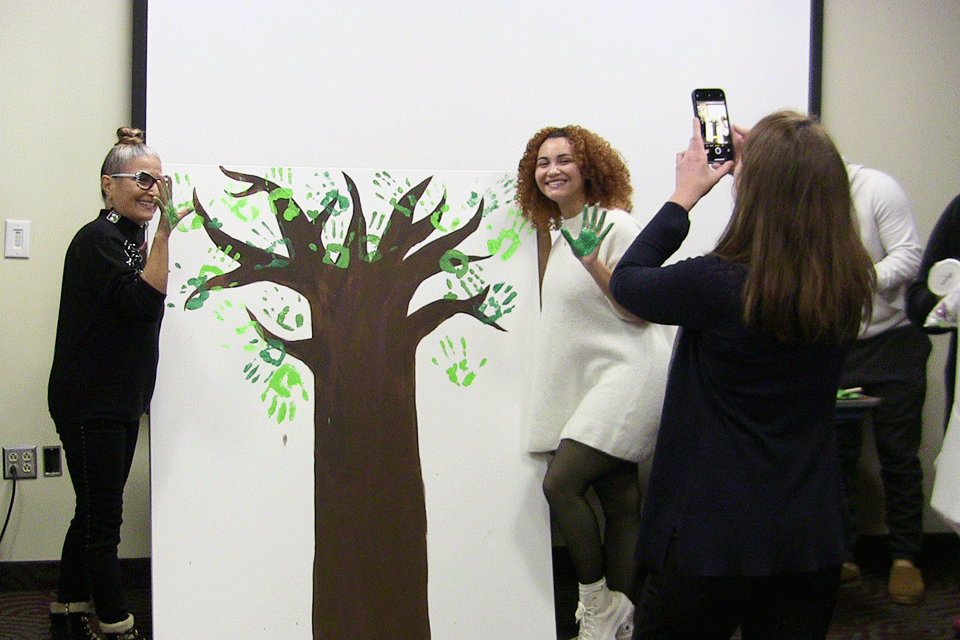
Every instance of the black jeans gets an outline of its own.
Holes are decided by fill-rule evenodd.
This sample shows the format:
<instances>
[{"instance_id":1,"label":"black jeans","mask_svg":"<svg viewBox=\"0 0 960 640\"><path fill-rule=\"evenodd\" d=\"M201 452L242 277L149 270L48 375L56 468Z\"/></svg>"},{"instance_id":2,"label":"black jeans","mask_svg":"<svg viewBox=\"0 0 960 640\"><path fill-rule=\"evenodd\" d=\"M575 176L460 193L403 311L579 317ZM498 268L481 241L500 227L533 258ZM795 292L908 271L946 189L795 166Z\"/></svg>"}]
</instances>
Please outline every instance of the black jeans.
<instances>
[{"instance_id":1,"label":"black jeans","mask_svg":"<svg viewBox=\"0 0 960 640\"><path fill-rule=\"evenodd\" d=\"M126 620L128 613L122 588L118 552L122 519L123 490L131 468L139 430L139 421L90 420L80 423L57 424L69 472L76 496L76 509L65 538L62 552L58 602L88 602L92 597L98 618L105 623L114 623Z\"/></svg>"},{"instance_id":2,"label":"black jeans","mask_svg":"<svg viewBox=\"0 0 960 640\"><path fill-rule=\"evenodd\" d=\"M930 338L912 325L890 330L876 336L854 342L846 361L841 379L841 388L863 387L865 394L881 398L883 402L872 410L873 432L884 490L885 520L889 533L889 545L893 558L914 561L921 549L923 540L922 524L924 501L922 485L922 467L918 455L922 434L922 412L926 391L926 366L931 347ZM856 538L857 490L858 462L862 447L862 421L838 421L838 442L849 515L848 524L848 543L852 553Z\"/></svg>"}]
</instances>

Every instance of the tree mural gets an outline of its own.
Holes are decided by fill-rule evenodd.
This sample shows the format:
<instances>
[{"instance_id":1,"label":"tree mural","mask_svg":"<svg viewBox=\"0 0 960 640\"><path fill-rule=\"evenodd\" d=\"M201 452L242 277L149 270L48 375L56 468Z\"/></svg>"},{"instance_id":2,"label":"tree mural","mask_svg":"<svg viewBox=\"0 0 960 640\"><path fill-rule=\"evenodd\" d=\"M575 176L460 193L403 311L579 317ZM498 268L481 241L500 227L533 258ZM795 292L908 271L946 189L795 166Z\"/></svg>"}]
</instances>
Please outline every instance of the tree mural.
<instances>
[{"instance_id":1,"label":"tree mural","mask_svg":"<svg viewBox=\"0 0 960 640\"><path fill-rule=\"evenodd\" d=\"M428 212L422 211L431 177L411 187L407 182L389 202L391 212L366 218L356 183L344 172L346 190L329 189L315 211L299 206L291 189L264 177L222 169L225 175L248 186L228 195L239 203L255 197L266 199L281 236L258 244L231 236L205 208L196 189L192 201L207 236L235 267L228 271L206 268L188 283L192 286L184 308L197 309L213 296L229 296L230 289L266 282L294 291L305 300L309 313L289 316L287 307L266 322L256 311L245 310L265 347L260 353L263 362L275 366L266 383L274 395L269 412L281 421L295 410L292 394L303 381L286 360L291 357L312 371L315 438L315 553L313 577L313 635L315 639L372 638L411 640L430 638L427 589L427 520L418 441L415 378L416 351L420 341L447 320L461 313L502 332L499 320L511 310L514 294L507 283L487 284L477 272L477 263L492 256L465 255L458 247L479 228L489 208L480 197L467 223L444 226L448 207L445 192ZM455 275L459 290L412 309L411 302L423 282L444 272ZM513 251L520 239L515 230L506 230L487 244L491 254ZM455 384L469 384L473 373L467 370L466 361L453 359L446 373ZM309 337L292 338L282 328L307 325ZM442 347L455 351L454 341L447 337Z\"/></svg>"}]
</instances>

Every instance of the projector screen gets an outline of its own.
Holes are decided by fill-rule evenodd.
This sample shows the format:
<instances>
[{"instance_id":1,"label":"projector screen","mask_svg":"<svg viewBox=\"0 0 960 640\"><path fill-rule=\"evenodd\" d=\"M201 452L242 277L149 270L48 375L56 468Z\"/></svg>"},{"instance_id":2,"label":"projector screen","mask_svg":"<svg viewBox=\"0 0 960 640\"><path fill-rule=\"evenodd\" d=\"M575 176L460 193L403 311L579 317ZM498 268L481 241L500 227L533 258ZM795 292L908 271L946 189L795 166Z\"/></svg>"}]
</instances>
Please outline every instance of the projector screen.
<instances>
[{"instance_id":1,"label":"projector screen","mask_svg":"<svg viewBox=\"0 0 960 640\"><path fill-rule=\"evenodd\" d=\"M438 0L295 0L275 2L248 0L137 0L134 123L145 128L150 146L161 154L166 172L192 176L207 198L223 198L223 178L216 167L302 176L289 168L315 168L335 184L343 175L441 176L452 197L471 202L468 185L509 182L527 142L542 126L578 124L599 134L624 156L634 185L633 214L645 223L673 191L675 153L687 145L693 124L692 89L724 88L732 122L747 127L775 109L817 110L820 0L691 0L681 3L642 0L442 2ZM152 430L154 638L177 638L184 628L236 636L261 628L277 637L310 638L313 439L305 405L286 432L266 427L241 432L265 442L223 446L232 433L221 424L181 422L183 397L180 365L218 366L198 351L220 348L215 322L197 323L178 298L168 308ZM469 637L554 638L547 512L539 486L546 461L523 455L520 386L536 306L535 253L529 228L509 269L521 270L515 314L504 319L508 342L490 348L516 358L488 364L512 375L484 380L485 399L460 389L451 397L448 382L435 376L439 351L482 328L445 329L425 339L416 359L426 494L450 520L430 523L430 616L435 640ZM730 215L730 179L726 179L694 210L691 234L677 258L709 251ZM510 495L502 500L467 498L456 483L471 479L455 472L458 461L478 450L511 454L486 465L481 461L484 495ZM471 403L471 419L458 426L476 442L437 437L437 422ZM477 559L468 575L457 566L476 544L488 554L505 545L503 562L519 572L497 571L496 560ZM260 401L221 392L225 407L211 407L215 416L245 407L255 412ZM204 397L203 380L219 389L226 376L190 374L192 397ZM480 522L507 522L509 535L455 516L457 509ZM257 467L257 450L280 456L281 466ZM179 251L192 244L173 237L170 263L188 262ZM270 585L260 602L248 602L250 582ZM516 224L505 201L492 224ZM517 574L504 604L502 577ZM287 519L279 529L264 525L266 515ZM454 595L460 587L470 596L469 608ZM177 201L190 199L190 189L180 184ZM231 486L246 493L218 499ZM303 449L290 455L287 435ZM507 401L509 411L487 410Z\"/></svg>"},{"instance_id":2,"label":"projector screen","mask_svg":"<svg viewBox=\"0 0 960 640\"><path fill-rule=\"evenodd\" d=\"M636 190L635 209L641 215L658 205L672 187L673 154L688 141L692 114L690 91L700 86L725 89L732 122L747 126L779 107L808 112L809 95L819 94L818 68L811 76L811 15L817 15L809 0L694 0L678 3L643 0L599 0L595 2L482 0L477 2L338 0L288 2L151 0L146 25L146 127L151 145L160 150L166 162L252 165L279 150L292 166L391 167L402 169L515 170L526 141L542 126L579 124L605 137L627 160Z\"/></svg>"}]
</instances>

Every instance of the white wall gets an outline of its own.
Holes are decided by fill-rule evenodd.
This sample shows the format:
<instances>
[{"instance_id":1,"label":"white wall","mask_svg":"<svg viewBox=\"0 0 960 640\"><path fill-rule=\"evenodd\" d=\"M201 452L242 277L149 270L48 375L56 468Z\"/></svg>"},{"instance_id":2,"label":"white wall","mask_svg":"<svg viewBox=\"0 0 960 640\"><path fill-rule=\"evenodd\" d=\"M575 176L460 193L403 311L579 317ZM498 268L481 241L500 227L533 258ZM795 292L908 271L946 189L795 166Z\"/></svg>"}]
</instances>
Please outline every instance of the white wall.
<instances>
[{"instance_id":1,"label":"white wall","mask_svg":"<svg viewBox=\"0 0 960 640\"><path fill-rule=\"evenodd\" d=\"M119 125L129 123L130 9L127 0L100 0L92 11L88 3L64 3L57 0L5 0L0 8L0 184L0 219L32 220L32 257L28 260L0 259L0 396L0 446L58 443L45 403L46 381L52 353L63 254L74 233L99 207L96 173ZM960 29L960 4L954 0L924 0L908 3L885 0L826 0L823 118L845 154L853 160L888 171L902 183L914 205L922 237L926 237L944 206L960 189L960 157L957 137L960 97L960 51L955 42ZM0 548L0 560L56 560L72 506L72 494L67 477L20 482L12 521ZM125 557L149 556L148 482L145 446L141 446L128 487L121 554ZM942 420L942 374L945 339L934 339L936 352L931 360L924 457L928 473L939 442ZM0 505L5 511L10 495L10 481L0 483ZM928 520L928 529L939 529L939 522Z\"/></svg>"}]
</instances>

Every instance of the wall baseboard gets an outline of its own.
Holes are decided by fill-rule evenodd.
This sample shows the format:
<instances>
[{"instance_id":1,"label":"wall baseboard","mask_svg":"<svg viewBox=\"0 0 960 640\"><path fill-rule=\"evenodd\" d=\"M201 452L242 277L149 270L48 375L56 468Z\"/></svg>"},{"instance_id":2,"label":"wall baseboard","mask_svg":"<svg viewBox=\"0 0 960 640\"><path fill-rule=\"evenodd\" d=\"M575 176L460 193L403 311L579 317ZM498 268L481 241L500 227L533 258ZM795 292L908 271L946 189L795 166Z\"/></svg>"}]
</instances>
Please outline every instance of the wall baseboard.
<instances>
[{"instance_id":1,"label":"wall baseboard","mask_svg":"<svg viewBox=\"0 0 960 640\"><path fill-rule=\"evenodd\" d=\"M59 574L59 561L25 561L21 562L0 562L0 592L56 590ZM919 562L920 566L949 562L960 563L960 537L952 533L927 533L924 537L924 547ZM857 561L865 567L886 567L890 561L885 535L863 535L858 538ZM151 589L151 558L120 559L125 585L130 588ZM567 572L568 558L562 545L554 548L554 571L562 576Z\"/></svg>"},{"instance_id":2,"label":"wall baseboard","mask_svg":"<svg viewBox=\"0 0 960 640\"><path fill-rule=\"evenodd\" d=\"M57 590L60 561L20 561L18 562L0 562L0 592L36 591ZM151 558L146 558L120 559L124 583L125 587L139 589L151 589Z\"/></svg>"}]
</instances>

